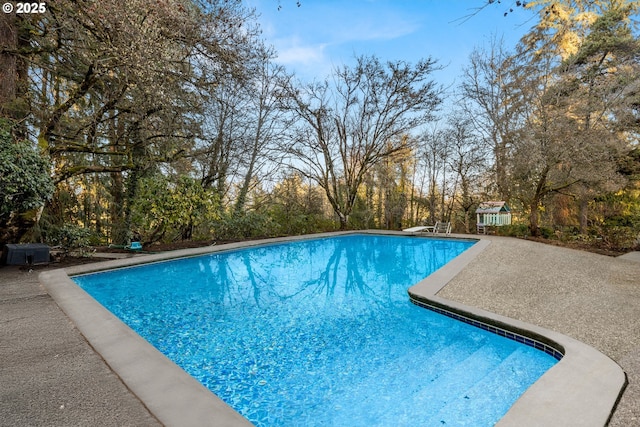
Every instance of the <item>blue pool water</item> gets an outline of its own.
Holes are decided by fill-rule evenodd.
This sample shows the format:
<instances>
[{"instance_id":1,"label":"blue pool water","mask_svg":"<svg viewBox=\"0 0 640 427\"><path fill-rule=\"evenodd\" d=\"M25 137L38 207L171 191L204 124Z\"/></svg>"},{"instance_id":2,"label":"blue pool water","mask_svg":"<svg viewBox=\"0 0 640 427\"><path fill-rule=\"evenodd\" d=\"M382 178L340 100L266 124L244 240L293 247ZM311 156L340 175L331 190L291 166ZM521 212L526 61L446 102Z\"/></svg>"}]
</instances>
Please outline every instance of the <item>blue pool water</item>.
<instances>
[{"instance_id":1,"label":"blue pool water","mask_svg":"<svg viewBox=\"0 0 640 427\"><path fill-rule=\"evenodd\" d=\"M352 235L256 247L75 277L75 281L116 316L257 426L493 426L525 390L555 363L556 359L540 351L411 304L406 290L471 246L472 242L375 235Z\"/></svg>"}]
</instances>

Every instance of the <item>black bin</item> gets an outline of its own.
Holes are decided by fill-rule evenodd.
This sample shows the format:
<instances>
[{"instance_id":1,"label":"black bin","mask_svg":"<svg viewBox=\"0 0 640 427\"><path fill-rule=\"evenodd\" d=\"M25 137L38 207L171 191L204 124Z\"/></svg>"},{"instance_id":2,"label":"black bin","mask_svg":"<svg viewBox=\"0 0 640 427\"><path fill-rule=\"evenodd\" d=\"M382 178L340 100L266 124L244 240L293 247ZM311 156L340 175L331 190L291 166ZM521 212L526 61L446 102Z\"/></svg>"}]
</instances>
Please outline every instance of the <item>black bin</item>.
<instances>
[{"instance_id":1,"label":"black bin","mask_svg":"<svg viewBox=\"0 0 640 427\"><path fill-rule=\"evenodd\" d=\"M28 244L6 244L3 249L1 264L12 265L27 265L44 264L49 263L50 259L49 252L49 248L47 245L38 243L30 243Z\"/></svg>"}]
</instances>

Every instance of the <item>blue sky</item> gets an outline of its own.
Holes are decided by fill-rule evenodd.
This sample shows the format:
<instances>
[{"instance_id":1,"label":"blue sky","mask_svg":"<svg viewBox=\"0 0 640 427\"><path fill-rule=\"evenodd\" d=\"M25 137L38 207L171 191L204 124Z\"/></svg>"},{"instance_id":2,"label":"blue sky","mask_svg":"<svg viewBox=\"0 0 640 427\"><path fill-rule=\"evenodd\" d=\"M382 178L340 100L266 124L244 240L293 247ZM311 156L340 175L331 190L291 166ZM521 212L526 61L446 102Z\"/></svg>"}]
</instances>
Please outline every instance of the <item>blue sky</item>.
<instances>
[{"instance_id":1,"label":"blue sky","mask_svg":"<svg viewBox=\"0 0 640 427\"><path fill-rule=\"evenodd\" d=\"M301 0L301 6L297 8L295 0L279 0L282 7L278 11L278 0L247 0L246 4L256 9L265 40L278 51L276 62L283 64L305 81L328 76L335 65L352 64L355 55L375 55L384 60L404 60L414 63L420 59L430 56L447 68L433 75L436 80L446 86L456 82L474 47L488 44L493 36L504 38L507 47L513 47L521 36L535 23L534 12L515 7L515 1L505 0L487 7L470 17L486 0ZM505 17L504 13L511 8L514 12Z\"/></svg>"}]
</instances>

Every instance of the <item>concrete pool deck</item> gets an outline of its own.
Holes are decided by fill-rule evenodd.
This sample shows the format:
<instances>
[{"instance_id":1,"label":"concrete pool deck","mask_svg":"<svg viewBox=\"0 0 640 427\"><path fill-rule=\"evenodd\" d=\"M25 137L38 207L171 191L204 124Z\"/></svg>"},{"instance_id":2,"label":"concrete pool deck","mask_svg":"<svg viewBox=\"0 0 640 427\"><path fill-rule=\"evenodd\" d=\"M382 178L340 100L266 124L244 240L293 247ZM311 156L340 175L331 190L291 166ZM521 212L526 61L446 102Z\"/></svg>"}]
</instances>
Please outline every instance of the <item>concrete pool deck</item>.
<instances>
[{"instance_id":1,"label":"concrete pool deck","mask_svg":"<svg viewBox=\"0 0 640 427\"><path fill-rule=\"evenodd\" d=\"M40 266L33 274L10 266L0 268L0 322L3 338L0 344L1 420L8 425L186 425L199 401L214 408L217 425L238 425L244 422L233 417L221 417L211 393L196 392L196 400L164 402L161 397L177 390L156 389L158 396L145 396L128 377L127 368L153 383L156 379L145 370L150 369L143 355L131 349L139 344L125 331L104 334L115 323L98 310L82 306L82 295L71 295L51 284L67 274L93 269L111 268L147 260L209 252L213 247L125 260L109 261L69 268L67 272ZM477 253L437 294L437 298L443 298L563 334L592 346L618 363L627 372L629 383L610 421L611 426L640 425L640 263L633 255L614 258L526 241L492 236L485 239L491 243ZM161 409L171 404L185 407L185 418L167 419ZM115 346L116 356L125 359L125 372L119 366L107 365L102 358L109 360L108 348ZM177 377L169 381L171 388L199 386ZM568 415L574 424L558 423L554 425L588 425L581 421L585 414ZM70 322L76 316L93 318L88 326ZM567 392L579 398L581 391L573 384L565 384ZM535 413L530 415L527 425L544 425ZM37 273L47 282L48 292L39 285ZM161 361L159 369L163 372L173 369ZM58 304L72 309L66 315L58 308ZM502 425L525 425L511 422L505 416ZM192 425L206 425L194 417ZM591 425L604 425L598 417Z\"/></svg>"}]
</instances>

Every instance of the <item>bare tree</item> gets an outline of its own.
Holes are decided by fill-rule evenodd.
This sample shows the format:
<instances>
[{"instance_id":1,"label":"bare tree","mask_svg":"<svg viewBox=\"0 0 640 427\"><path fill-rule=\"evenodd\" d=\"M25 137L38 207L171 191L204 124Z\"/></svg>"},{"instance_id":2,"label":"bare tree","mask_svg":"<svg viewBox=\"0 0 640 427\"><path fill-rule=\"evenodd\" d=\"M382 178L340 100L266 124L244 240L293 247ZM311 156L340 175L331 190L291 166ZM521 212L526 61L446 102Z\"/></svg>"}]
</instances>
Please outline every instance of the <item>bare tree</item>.
<instances>
[{"instance_id":1,"label":"bare tree","mask_svg":"<svg viewBox=\"0 0 640 427\"><path fill-rule=\"evenodd\" d=\"M376 209L377 224L388 229L393 229L400 228L405 217L408 205L411 185L409 181L409 173L411 172L412 154L408 149L388 157L373 168L371 173L372 177L367 180L367 194L372 196L376 185L378 193L374 203L371 196L371 206L375 205Z\"/></svg>"},{"instance_id":2,"label":"bare tree","mask_svg":"<svg viewBox=\"0 0 640 427\"><path fill-rule=\"evenodd\" d=\"M496 191L502 200L509 200L509 176L510 152L514 143L519 137L518 131L522 128L528 101L520 90L520 82L523 77L518 71L517 56L510 55L503 46L503 41L494 39L488 49L476 48L471 54L468 66L464 69L463 79L460 89L460 105L466 116L471 119L478 132L482 135L493 154L493 163Z\"/></svg>"},{"instance_id":3,"label":"bare tree","mask_svg":"<svg viewBox=\"0 0 640 427\"><path fill-rule=\"evenodd\" d=\"M237 215L244 210L252 183L256 181L256 175L279 166L280 160L277 156L276 141L284 131L283 127L285 122L283 117L284 111L279 108L279 88L287 84L289 77L282 66L273 64L265 57L264 61L258 67L255 80L249 84L249 90L253 93L251 103L254 116L250 128L250 132L246 141L244 153L241 159L244 171L234 208Z\"/></svg>"},{"instance_id":4,"label":"bare tree","mask_svg":"<svg viewBox=\"0 0 640 427\"><path fill-rule=\"evenodd\" d=\"M232 79L228 79L222 84L213 88L208 96L203 124L203 132L197 143L198 147L194 157L201 174L201 183L204 188L213 188L220 200L224 200L230 188L230 181L237 172L239 167L239 160L244 150L244 144L250 136L249 131L249 124L251 120L251 99L245 87L245 82Z\"/></svg>"},{"instance_id":5,"label":"bare tree","mask_svg":"<svg viewBox=\"0 0 640 427\"><path fill-rule=\"evenodd\" d=\"M479 200L480 178L485 170L487 164L486 159L486 147L475 133L471 121L467 118L453 116L449 121L449 126L446 133L451 152L449 156L449 166L456 177L457 188L452 202L456 201L462 211L464 228L466 233L471 233L471 210L482 200Z\"/></svg>"},{"instance_id":6,"label":"bare tree","mask_svg":"<svg viewBox=\"0 0 640 427\"><path fill-rule=\"evenodd\" d=\"M421 61L414 66L403 62L389 62L383 65L376 57L357 57L357 64L352 68L345 66L335 70L332 79L298 88L289 86L286 92L289 102L289 109L296 119L295 132L292 136L292 142L286 151L294 157L290 166L316 182L324 190L329 202L339 219L341 229L345 229L354 206L357 193L369 170L390 155L410 148L411 139L406 136L413 130L432 119L432 115L441 101L441 91L429 77L436 68L435 60L429 59Z\"/></svg>"},{"instance_id":7,"label":"bare tree","mask_svg":"<svg viewBox=\"0 0 640 427\"><path fill-rule=\"evenodd\" d=\"M424 171L428 187L427 192L423 196L428 212L427 222L433 225L436 221L445 220L446 215L444 201L447 189L447 159L449 155L449 146L444 129L434 128L429 131L422 134L420 141L420 163Z\"/></svg>"},{"instance_id":8,"label":"bare tree","mask_svg":"<svg viewBox=\"0 0 640 427\"><path fill-rule=\"evenodd\" d=\"M284 113L280 107L279 96L282 85L289 77L282 66L271 63L268 50L264 50L263 58L251 65L250 77L239 79L232 78L213 88L208 95L205 105L206 112L203 122L203 132L198 141L194 159L201 176L202 186L213 188L221 200L233 205L233 211L239 215L245 208L250 191L270 170L278 166L278 152L275 141L281 135L285 120L281 117Z\"/></svg>"}]
</instances>

